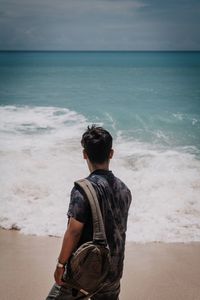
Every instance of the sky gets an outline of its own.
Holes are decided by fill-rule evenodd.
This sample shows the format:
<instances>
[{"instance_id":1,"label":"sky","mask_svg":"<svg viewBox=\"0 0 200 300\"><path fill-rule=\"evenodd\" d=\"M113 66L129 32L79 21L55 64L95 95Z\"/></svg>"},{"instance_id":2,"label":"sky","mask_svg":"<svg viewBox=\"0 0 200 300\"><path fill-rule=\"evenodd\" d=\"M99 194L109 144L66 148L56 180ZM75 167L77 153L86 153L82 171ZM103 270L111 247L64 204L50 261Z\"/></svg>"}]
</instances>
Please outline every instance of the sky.
<instances>
[{"instance_id":1,"label":"sky","mask_svg":"<svg viewBox=\"0 0 200 300\"><path fill-rule=\"evenodd\" d=\"M200 0L88 0L0 0L0 50L200 50Z\"/></svg>"}]
</instances>

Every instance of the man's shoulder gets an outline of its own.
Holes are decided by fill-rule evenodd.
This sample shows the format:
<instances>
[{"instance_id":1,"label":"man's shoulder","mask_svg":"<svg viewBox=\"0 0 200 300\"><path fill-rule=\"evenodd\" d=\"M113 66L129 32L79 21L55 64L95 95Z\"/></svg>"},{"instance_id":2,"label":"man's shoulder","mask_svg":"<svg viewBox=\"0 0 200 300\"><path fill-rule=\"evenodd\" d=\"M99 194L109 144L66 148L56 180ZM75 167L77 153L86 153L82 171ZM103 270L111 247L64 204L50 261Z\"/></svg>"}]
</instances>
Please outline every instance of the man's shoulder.
<instances>
[{"instance_id":1,"label":"man's shoulder","mask_svg":"<svg viewBox=\"0 0 200 300\"><path fill-rule=\"evenodd\" d=\"M123 180L118 177L115 176L115 179L118 185L123 187L127 189L130 189L128 187Z\"/></svg>"},{"instance_id":2,"label":"man's shoulder","mask_svg":"<svg viewBox=\"0 0 200 300\"><path fill-rule=\"evenodd\" d=\"M85 198L83 193L79 186L75 184L74 185L71 191L71 199L75 199L79 200L79 199L83 200Z\"/></svg>"},{"instance_id":3,"label":"man's shoulder","mask_svg":"<svg viewBox=\"0 0 200 300\"><path fill-rule=\"evenodd\" d=\"M124 181L120 179L117 177L115 177L116 183L116 189L121 196L121 197L125 198L123 197L127 198L128 201L131 201L132 198L131 191L128 187L124 182Z\"/></svg>"}]
</instances>

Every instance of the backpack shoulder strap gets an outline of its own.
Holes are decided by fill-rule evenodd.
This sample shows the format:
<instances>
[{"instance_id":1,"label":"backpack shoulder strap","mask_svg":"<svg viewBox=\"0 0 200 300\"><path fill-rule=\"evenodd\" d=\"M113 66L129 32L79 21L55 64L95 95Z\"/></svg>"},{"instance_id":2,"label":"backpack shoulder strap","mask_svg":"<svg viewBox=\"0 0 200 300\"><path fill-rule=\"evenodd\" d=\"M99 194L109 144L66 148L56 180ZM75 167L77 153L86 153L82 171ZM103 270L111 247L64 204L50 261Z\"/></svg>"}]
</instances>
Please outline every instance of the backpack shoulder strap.
<instances>
[{"instance_id":1,"label":"backpack shoulder strap","mask_svg":"<svg viewBox=\"0 0 200 300\"><path fill-rule=\"evenodd\" d=\"M93 221L93 240L100 241L105 241L107 244L107 242L104 225L100 208L95 189L94 188L88 179L82 179L75 182L75 185L78 185L84 192L89 202L91 209Z\"/></svg>"}]
</instances>

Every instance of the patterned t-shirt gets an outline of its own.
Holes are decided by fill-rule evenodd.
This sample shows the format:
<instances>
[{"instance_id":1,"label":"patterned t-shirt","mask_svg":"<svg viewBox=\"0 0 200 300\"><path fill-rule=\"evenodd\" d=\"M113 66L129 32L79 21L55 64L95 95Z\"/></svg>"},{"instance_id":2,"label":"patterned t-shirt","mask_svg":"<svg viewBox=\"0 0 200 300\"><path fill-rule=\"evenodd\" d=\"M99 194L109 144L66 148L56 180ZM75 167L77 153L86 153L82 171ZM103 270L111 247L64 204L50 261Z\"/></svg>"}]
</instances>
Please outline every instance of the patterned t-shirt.
<instances>
[{"instance_id":1,"label":"patterned t-shirt","mask_svg":"<svg viewBox=\"0 0 200 300\"><path fill-rule=\"evenodd\" d=\"M87 178L93 185L97 194L103 218L107 239L111 254L111 267L109 275L110 282L113 282L120 279L122 275L123 269L124 254L126 234L128 212L131 201L131 193L127 186L110 171L104 170L94 170ZM80 222L84 223L84 228L78 246L85 242L92 240L93 234L92 217L89 203L87 199L79 188L75 186L72 190L68 213L68 216L74 218Z\"/></svg>"}]
</instances>

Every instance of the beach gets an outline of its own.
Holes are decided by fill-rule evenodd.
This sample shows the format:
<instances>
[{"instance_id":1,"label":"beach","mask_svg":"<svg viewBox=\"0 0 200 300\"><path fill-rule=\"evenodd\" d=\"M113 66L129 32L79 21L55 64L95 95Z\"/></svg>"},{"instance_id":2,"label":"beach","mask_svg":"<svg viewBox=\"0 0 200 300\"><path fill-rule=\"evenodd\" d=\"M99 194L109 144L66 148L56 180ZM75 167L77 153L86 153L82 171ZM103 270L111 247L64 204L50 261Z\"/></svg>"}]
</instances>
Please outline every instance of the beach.
<instances>
[{"instance_id":1,"label":"beach","mask_svg":"<svg viewBox=\"0 0 200 300\"><path fill-rule=\"evenodd\" d=\"M0 138L1 142L0 161L2 175L0 179L1 196L0 227L7 229L16 229L27 235L61 236L65 228L71 190L76 180L89 176L88 167L82 157L81 136L87 127L94 123L105 127L113 136L114 155L109 168L131 189L133 199L129 212L127 231L127 241L141 243L152 242L183 242L187 243L200 241L200 203L199 199L200 191L199 179L200 175L200 108L199 104L200 52L118 52L114 51L108 52L73 52L0 52Z\"/></svg>"},{"instance_id":2,"label":"beach","mask_svg":"<svg viewBox=\"0 0 200 300\"><path fill-rule=\"evenodd\" d=\"M200 300L200 242L195 242L186 244L182 243L140 243L128 242L126 245L126 250L124 270L124 275L122 280L121 289L120 300L185 300ZM61 238L51 237L42 237L25 235L15 230L0 230L0 258L1 262L0 281L1 300L38 300L45 299L53 282L53 274L57 256L58 256L62 240Z\"/></svg>"},{"instance_id":3,"label":"beach","mask_svg":"<svg viewBox=\"0 0 200 300\"><path fill-rule=\"evenodd\" d=\"M68 51L64 52L50 51L5 51L0 53L0 138L1 142L0 161L1 171L0 184L1 192L0 227L7 230L0 230L0 257L1 263L0 300L36 300L45 299L54 281L53 275L67 221L67 214L71 192L75 181L90 175L87 166L82 156L81 137L89 125L96 124L105 127L113 136L114 157L111 161L110 170L128 186L134 198L129 209L125 263L120 300L200 300L200 146L200 108L199 104L200 52L166 51Z\"/></svg>"}]
</instances>

